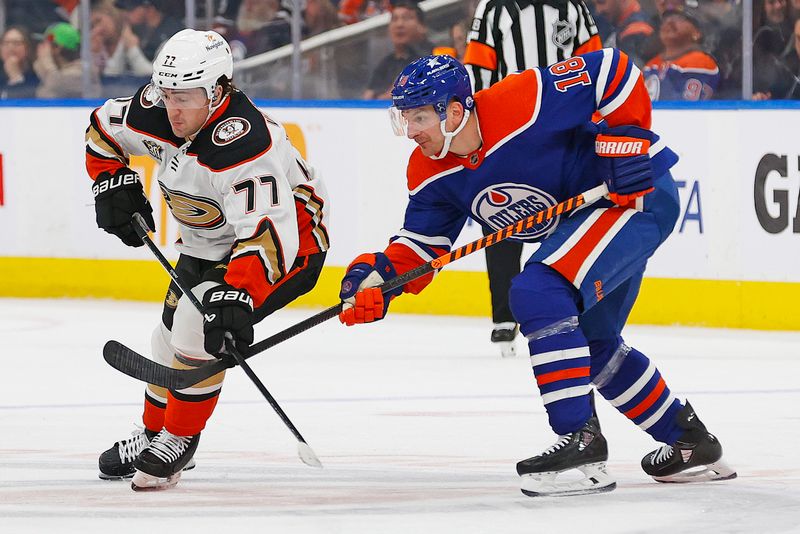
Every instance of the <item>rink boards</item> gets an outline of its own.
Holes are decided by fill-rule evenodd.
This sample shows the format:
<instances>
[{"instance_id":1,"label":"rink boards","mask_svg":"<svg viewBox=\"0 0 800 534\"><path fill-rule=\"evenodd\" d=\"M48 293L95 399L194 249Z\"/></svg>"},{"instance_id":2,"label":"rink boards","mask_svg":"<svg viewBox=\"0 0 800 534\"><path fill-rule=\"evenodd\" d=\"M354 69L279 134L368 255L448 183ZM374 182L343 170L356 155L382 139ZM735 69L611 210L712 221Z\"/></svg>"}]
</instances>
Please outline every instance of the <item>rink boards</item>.
<instances>
[{"instance_id":1,"label":"rink boards","mask_svg":"<svg viewBox=\"0 0 800 534\"><path fill-rule=\"evenodd\" d=\"M800 318L795 304L800 298L800 150L791 126L800 120L800 108L723 105L699 109L656 109L653 127L682 158L672 172L679 186L682 212L673 234L652 259L631 321L639 323L800 330ZM0 296L37 297L94 297L160 301L168 280L146 250L128 248L95 227L90 182L84 170L83 136L92 106L67 102L48 108L32 102L27 106L0 106L0 229ZM275 103L264 110L287 125L289 135L311 163L323 172L330 192L330 217L327 223L333 244L320 284L299 304L328 306L336 303L339 281L345 265L360 252L383 249L389 237L400 228L407 195L404 173L412 142L392 136L386 108L341 102L337 107ZM394 312L489 316L489 296L482 252L451 264L422 295L401 297L391 305ZM153 205L158 230L154 238L170 258L177 258L171 244L179 236L154 179L154 161L142 156L134 158L131 165L143 175ZM467 226L459 239L465 243L481 236L478 227Z\"/></svg>"}]
</instances>

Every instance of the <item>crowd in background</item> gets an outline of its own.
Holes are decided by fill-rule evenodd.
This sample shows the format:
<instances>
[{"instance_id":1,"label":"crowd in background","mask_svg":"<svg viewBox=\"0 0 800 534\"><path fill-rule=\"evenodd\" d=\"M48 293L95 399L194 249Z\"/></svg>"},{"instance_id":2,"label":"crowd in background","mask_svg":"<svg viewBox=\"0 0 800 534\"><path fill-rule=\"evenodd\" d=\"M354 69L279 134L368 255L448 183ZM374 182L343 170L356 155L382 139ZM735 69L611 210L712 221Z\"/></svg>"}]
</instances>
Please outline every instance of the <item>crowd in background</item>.
<instances>
[{"instance_id":1,"label":"crowd in background","mask_svg":"<svg viewBox=\"0 0 800 534\"><path fill-rule=\"evenodd\" d=\"M79 0L5 0L5 26L0 43L0 98L58 98L118 96L150 78L151 63L161 43L185 25L185 2L160 0L92 0L90 31L80 32ZM642 69L653 100L739 99L742 94L742 0L586 0L604 45L620 48ZM433 33L426 23L426 15L415 0L302 0L302 35L304 39L387 12L391 15L385 34L387 55L371 62L354 57L350 61L369 72L359 93L363 98L386 98L396 73L416 57L434 52L462 57L471 21L479 0L464 0L458 16ZM753 0L753 99L800 99L800 0ZM291 43L291 0L214 0L212 14L204 18L229 41L236 61L260 54ZM671 68L698 73L696 84L679 92L665 91L659 81L669 74ZM80 57L81 41L88 38L92 57L92 72L84 73Z\"/></svg>"}]
</instances>

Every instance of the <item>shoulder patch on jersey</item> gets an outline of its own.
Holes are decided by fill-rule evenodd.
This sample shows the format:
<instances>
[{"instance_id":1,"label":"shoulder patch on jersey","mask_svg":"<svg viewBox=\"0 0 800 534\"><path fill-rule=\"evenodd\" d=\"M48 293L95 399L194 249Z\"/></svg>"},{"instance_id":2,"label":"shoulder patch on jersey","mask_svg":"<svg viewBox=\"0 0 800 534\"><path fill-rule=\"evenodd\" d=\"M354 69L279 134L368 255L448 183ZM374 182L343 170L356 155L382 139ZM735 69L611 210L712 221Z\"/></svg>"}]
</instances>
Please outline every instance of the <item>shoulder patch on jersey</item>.
<instances>
[{"instance_id":1,"label":"shoulder patch on jersey","mask_svg":"<svg viewBox=\"0 0 800 534\"><path fill-rule=\"evenodd\" d=\"M241 117L234 117L223 120L215 127L212 134L212 142L218 146L224 146L233 142L237 139L246 135L250 132L251 128L250 122L246 119Z\"/></svg>"},{"instance_id":2,"label":"shoulder patch on jersey","mask_svg":"<svg viewBox=\"0 0 800 534\"><path fill-rule=\"evenodd\" d=\"M177 147L184 143L183 139L175 136L173 132L165 109L154 105L150 83L139 89L131 100L130 107L126 119L127 127L137 133L150 137Z\"/></svg>"},{"instance_id":3,"label":"shoulder patch on jersey","mask_svg":"<svg viewBox=\"0 0 800 534\"><path fill-rule=\"evenodd\" d=\"M200 132L192 143L187 154L197 157L198 163L214 172L220 172L246 163L266 153L272 147L272 141L265 117L243 93L237 91L230 95L230 102L223 113Z\"/></svg>"}]
</instances>

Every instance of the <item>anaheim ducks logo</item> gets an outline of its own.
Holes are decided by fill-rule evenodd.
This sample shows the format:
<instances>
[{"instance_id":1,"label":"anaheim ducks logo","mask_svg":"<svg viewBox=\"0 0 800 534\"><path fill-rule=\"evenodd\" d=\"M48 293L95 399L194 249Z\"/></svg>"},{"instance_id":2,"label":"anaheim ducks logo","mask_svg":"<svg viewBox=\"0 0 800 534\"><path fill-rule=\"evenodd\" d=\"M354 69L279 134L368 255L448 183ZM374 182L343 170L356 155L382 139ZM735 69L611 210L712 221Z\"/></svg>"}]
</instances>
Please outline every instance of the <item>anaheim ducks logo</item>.
<instances>
[{"instance_id":1,"label":"anaheim ducks logo","mask_svg":"<svg viewBox=\"0 0 800 534\"><path fill-rule=\"evenodd\" d=\"M159 182L162 193L174 217L181 223L190 228L210 230L220 228L226 224L226 220L221 208L217 202L207 198L199 197L178 191L172 191Z\"/></svg>"},{"instance_id":2,"label":"anaheim ducks logo","mask_svg":"<svg viewBox=\"0 0 800 534\"><path fill-rule=\"evenodd\" d=\"M251 127L250 123L246 119L239 117L233 117L223 121L214 128L212 135L212 142L218 146L225 146L242 137L250 131Z\"/></svg>"},{"instance_id":3,"label":"anaheim ducks logo","mask_svg":"<svg viewBox=\"0 0 800 534\"><path fill-rule=\"evenodd\" d=\"M483 221L495 230L499 230L555 205L556 201L551 195L535 187L521 184L506 183L488 187L479 193L473 201L472 212L479 220ZM526 231L516 234L514 238L528 240L538 238L547 234L555 228L560 217L556 217L537 225Z\"/></svg>"},{"instance_id":4,"label":"anaheim ducks logo","mask_svg":"<svg viewBox=\"0 0 800 534\"><path fill-rule=\"evenodd\" d=\"M142 91L140 98L140 103L142 107L146 109L150 108L154 106L158 99L153 88L151 84L148 84Z\"/></svg>"}]
</instances>

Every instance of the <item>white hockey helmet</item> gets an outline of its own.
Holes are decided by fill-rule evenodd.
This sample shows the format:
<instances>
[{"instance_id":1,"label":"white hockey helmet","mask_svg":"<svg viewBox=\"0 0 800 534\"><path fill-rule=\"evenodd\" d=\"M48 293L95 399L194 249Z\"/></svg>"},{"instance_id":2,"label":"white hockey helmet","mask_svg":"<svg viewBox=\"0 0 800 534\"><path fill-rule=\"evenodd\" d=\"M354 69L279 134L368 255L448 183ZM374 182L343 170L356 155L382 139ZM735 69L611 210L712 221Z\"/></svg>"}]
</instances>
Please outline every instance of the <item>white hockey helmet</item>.
<instances>
[{"instance_id":1,"label":"white hockey helmet","mask_svg":"<svg viewBox=\"0 0 800 534\"><path fill-rule=\"evenodd\" d=\"M233 59L230 46L221 35L213 31L199 31L191 29L184 29L175 34L163 44L153 63L152 85L157 95L161 96L161 89L181 89L204 88L208 99L212 100L218 79L224 75L231 81L233 74Z\"/></svg>"}]
</instances>

